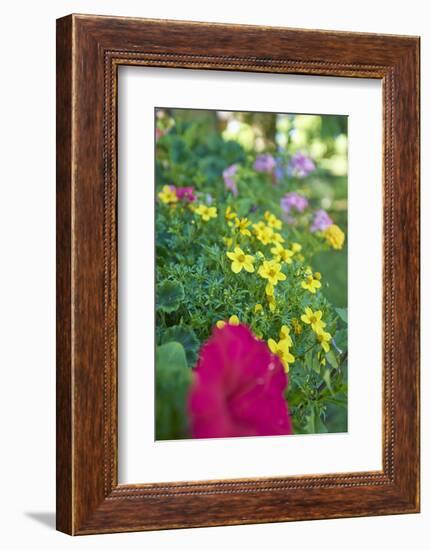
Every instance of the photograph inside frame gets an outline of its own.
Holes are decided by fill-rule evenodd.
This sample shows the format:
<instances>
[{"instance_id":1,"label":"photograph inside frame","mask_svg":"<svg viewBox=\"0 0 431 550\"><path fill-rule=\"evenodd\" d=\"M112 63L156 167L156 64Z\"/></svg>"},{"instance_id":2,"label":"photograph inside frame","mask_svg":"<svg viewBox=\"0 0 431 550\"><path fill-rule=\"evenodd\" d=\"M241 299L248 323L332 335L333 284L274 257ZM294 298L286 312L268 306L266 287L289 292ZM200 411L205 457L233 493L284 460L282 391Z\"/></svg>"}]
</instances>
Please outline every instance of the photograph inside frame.
<instances>
[{"instance_id":1,"label":"photograph inside frame","mask_svg":"<svg viewBox=\"0 0 431 550\"><path fill-rule=\"evenodd\" d=\"M347 274L348 116L202 110L159 107L155 109L155 262L156 327L155 440L332 433L347 431L348 355Z\"/></svg>"}]
</instances>

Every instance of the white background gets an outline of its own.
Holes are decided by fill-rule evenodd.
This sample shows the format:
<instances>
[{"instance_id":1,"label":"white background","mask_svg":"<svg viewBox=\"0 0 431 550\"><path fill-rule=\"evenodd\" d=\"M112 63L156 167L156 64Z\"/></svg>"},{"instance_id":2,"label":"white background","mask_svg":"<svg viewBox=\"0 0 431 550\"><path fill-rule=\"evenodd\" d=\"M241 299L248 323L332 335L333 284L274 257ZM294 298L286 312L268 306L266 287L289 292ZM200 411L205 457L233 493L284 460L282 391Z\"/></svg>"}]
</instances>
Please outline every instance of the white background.
<instances>
[{"instance_id":1,"label":"white background","mask_svg":"<svg viewBox=\"0 0 431 550\"><path fill-rule=\"evenodd\" d=\"M196 480L358 471L381 470L382 420L381 320L382 212L382 92L380 80L370 80L215 72L136 67L121 67L119 75L119 420L119 480L123 483ZM348 114L349 163L348 222L349 262L349 388L348 433L279 437L168 441L154 442L154 350L152 336L154 332L154 267L149 263L154 256L154 220L151 212L142 217L142 205L154 205L154 184L152 176L154 159L154 106L231 109L262 111L269 108L277 113L287 109L297 113ZM369 361L363 361L363 341L367 343ZM367 288L367 300L363 300L362 288ZM363 395L367 395L367 407L363 406ZM367 210L367 225L362 213Z\"/></svg>"},{"instance_id":2,"label":"white background","mask_svg":"<svg viewBox=\"0 0 431 550\"><path fill-rule=\"evenodd\" d=\"M426 549L431 516L430 425L431 411L430 386L431 340L423 338L422 371L423 402L422 417L423 434L422 515L367 518L163 532L97 536L73 539L53 531L54 493L54 450L55 314L54 301L55 199L55 18L71 12L110 14L360 31L413 34L422 36L422 155L423 261L423 334L428 335L431 329L430 289L426 282L431 280L431 218L428 214L431 206L431 168L425 153L431 151L431 36L427 3L419 0L378 2L367 0L357 3L335 0L288 3L269 0L259 2L220 0L215 3L188 0L147 3L129 0L24 2L18 0L3 5L0 38L2 45L2 85L0 89L1 169L0 231L1 239L0 303L1 335L1 395L0 399L1 445L1 543L4 548L41 548L45 549L82 548L211 548L235 547L260 548L271 545L309 549L359 549L384 546L393 549Z\"/></svg>"}]
</instances>

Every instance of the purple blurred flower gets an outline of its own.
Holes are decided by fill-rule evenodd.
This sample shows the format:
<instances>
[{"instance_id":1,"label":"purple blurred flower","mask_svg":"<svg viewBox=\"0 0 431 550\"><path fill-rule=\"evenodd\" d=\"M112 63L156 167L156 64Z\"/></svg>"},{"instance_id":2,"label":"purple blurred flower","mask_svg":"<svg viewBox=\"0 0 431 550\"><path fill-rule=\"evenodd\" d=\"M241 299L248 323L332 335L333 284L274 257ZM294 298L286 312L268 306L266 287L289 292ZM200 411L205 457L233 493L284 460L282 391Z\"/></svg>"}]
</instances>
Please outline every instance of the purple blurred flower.
<instances>
[{"instance_id":1,"label":"purple blurred flower","mask_svg":"<svg viewBox=\"0 0 431 550\"><path fill-rule=\"evenodd\" d=\"M174 188L178 199L190 202L194 202L196 200L196 196L194 194L194 188L191 186L187 187L178 187ZM171 186L171 188L173 187L175 186Z\"/></svg>"},{"instance_id":2,"label":"purple blurred flower","mask_svg":"<svg viewBox=\"0 0 431 550\"><path fill-rule=\"evenodd\" d=\"M322 209L316 211L314 215L312 226L310 227L310 231L313 232L318 231L322 231L334 223L326 211Z\"/></svg>"},{"instance_id":3,"label":"purple blurred flower","mask_svg":"<svg viewBox=\"0 0 431 550\"><path fill-rule=\"evenodd\" d=\"M285 167L283 162L282 159L278 157L276 160L276 166L274 170L275 179L278 181L282 179L285 174Z\"/></svg>"},{"instance_id":4,"label":"purple blurred flower","mask_svg":"<svg viewBox=\"0 0 431 550\"><path fill-rule=\"evenodd\" d=\"M257 157L254 163L254 169L259 172L271 173L274 169L276 165L276 162L273 156L269 154L262 154Z\"/></svg>"},{"instance_id":5,"label":"purple blurred flower","mask_svg":"<svg viewBox=\"0 0 431 550\"><path fill-rule=\"evenodd\" d=\"M282 209L285 213L289 213L293 208L299 212L303 212L308 206L308 201L306 197L295 192L288 193L281 199L280 204Z\"/></svg>"},{"instance_id":6,"label":"purple blurred flower","mask_svg":"<svg viewBox=\"0 0 431 550\"><path fill-rule=\"evenodd\" d=\"M227 168L223 171L223 177L226 189L232 192L233 196L237 196L238 195L238 191L234 177L237 171L238 167L235 163Z\"/></svg>"},{"instance_id":7,"label":"purple blurred flower","mask_svg":"<svg viewBox=\"0 0 431 550\"><path fill-rule=\"evenodd\" d=\"M288 173L296 177L303 178L307 176L315 170L315 165L312 159L308 156L299 151L294 154L290 160L288 168Z\"/></svg>"}]
</instances>

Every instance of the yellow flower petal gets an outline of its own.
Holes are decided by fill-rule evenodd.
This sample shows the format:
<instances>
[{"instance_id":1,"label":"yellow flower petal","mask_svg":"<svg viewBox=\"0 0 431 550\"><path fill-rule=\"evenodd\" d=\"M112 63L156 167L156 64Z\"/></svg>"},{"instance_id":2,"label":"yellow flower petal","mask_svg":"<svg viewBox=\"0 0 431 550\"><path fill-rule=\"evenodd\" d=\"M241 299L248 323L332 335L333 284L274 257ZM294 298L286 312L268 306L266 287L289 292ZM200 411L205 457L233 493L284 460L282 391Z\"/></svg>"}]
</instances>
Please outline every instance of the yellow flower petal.
<instances>
[{"instance_id":1,"label":"yellow flower petal","mask_svg":"<svg viewBox=\"0 0 431 550\"><path fill-rule=\"evenodd\" d=\"M277 350L277 346L276 342L272 339L269 339L268 341L268 345L271 352L275 354L276 354Z\"/></svg>"},{"instance_id":2,"label":"yellow flower petal","mask_svg":"<svg viewBox=\"0 0 431 550\"><path fill-rule=\"evenodd\" d=\"M274 294L274 286L270 283L268 283L265 288L265 292L267 296L273 296Z\"/></svg>"},{"instance_id":3,"label":"yellow flower petal","mask_svg":"<svg viewBox=\"0 0 431 550\"><path fill-rule=\"evenodd\" d=\"M238 274L242 269L243 265L240 263L236 261L233 261L231 265L231 270L236 274Z\"/></svg>"}]
</instances>

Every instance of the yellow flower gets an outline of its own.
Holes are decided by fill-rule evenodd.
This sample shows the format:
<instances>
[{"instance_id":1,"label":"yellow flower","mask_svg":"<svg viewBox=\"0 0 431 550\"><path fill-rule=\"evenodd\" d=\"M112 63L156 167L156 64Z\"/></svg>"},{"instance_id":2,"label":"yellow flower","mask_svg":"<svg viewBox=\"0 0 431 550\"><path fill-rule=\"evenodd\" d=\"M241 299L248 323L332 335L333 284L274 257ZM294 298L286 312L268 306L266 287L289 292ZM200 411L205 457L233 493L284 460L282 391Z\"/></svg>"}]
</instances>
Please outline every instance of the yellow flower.
<instances>
[{"instance_id":1,"label":"yellow flower","mask_svg":"<svg viewBox=\"0 0 431 550\"><path fill-rule=\"evenodd\" d=\"M271 243L273 239L274 233L273 229L267 226L262 222L257 223L259 224L255 224L253 225L254 231L254 233L256 237L262 244L266 245Z\"/></svg>"},{"instance_id":2,"label":"yellow flower","mask_svg":"<svg viewBox=\"0 0 431 550\"><path fill-rule=\"evenodd\" d=\"M298 319L294 318L292 320L292 324L295 334L299 335L300 334L302 333L302 327Z\"/></svg>"},{"instance_id":3,"label":"yellow flower","mask_svg":"<svg viewBox=\"0 0 431 550\"><path fill-rule=\"evenodd\" d=\"M237 215L232 209L229 205L226 209L225 214L226 221L227 220L231 220L236 218L237 216Z\"/></svg>"},{"instance_id":4,"label":"yellow flower","mask_svg":"<svg viewBox=\"0 0 431 550\"><path fill-rule=\"evenodd\" d=\"M254 259L253 256L245 254L240 247L236 246L233 252L227 252L228 258L232 261L231 268L234 273L238 273L244 268L248 272L254 272L254 268L253 263Z\"/></svg>"},{"instance_id":5,"label":"yellow flower","mask_svg":"<svg viewBox=\"0 0 431 550\"><path fill-rule=\"evenodd\" d=\"M321 287L321 284L319 280L314 278L312 274L308 274L306 280L301 283L302 288L307 290L314 294L315 294L317 289Z\"/></svg>"},{"instance_id":6,"label":"yellow flower","mask_svg":"<svg viewBox=\"0 0 431 550\"><path fill-rule=\"evenodd\" d=\"M265 288L265 292L267 296L274 296L274 287L271 283L267 283L266 287Z\"/></svg>"},{"instance_id":7,"label":"yellow flower","mask_svg":"<svg viewBox=\"0 0 431 550\"><path fill-rule=\"evenodd\" d=\"M276 303L275 296L273 295L267 294L267 296L266 296L269 308L272 313L275 312L276 308Z\"/></svg>"},{"instance_id":8,"label":"yellow flower","mask_svg":"<svg viewBox=\"0 0 431 550\"><path fill-rule=\"evenodd\" d=\"M314 278L320 281L322 277L321 273L319 272L315 272L314 274Z\"/></svg>"},{"instance_id":9,"label":"yellow flower","mask_svg":"<svg viewBox=\"0 0 431 550\"><path fill-rule=\"evenodd\" d=\"M278 282L286 279L286 275L281 272L281 264L273 260L268 261L264 261L262 265L259 269L258 274L263 278L268 280L268 282L275 286Z\"/></svg>"},{"instance_id":10,"label":"yellow flower","mask_svg":"<svg viewBox=\"0 0 431 550\"><path fill-rule=\"evenodd\" d=\"M168 185L164 185L162 191L158 193L158 196L161 201L166 204L173 203L177 202L178 200L175 190Z\"/></svg>"},{"instance_id":11,"label":"yellow flower","mask_svg":"<svg viewBox=\"0 0 431 550\"><path fill-rule=\"evenodd\" d=\"M240 324L240 320L239 319L236 315L233 315L229 318L228 323L230 325L237 326ZM220 320L216 322L217 329L218 328L223 328L226 324L226 322L222 320Z\"/></svg>"},{"instance_id":12,"label":"yellow flower","mask_svg":"<svg viewBox=\"0 0 431 550\"><path fill-rule=\"evenodd\" d=\"M329 343L331 340L331 334L322 330L323 331L316 333L317 340L321 345L321 346L326 353L329 352L330 346L329 347Z\"/></svg>"},{"instance_id":13,"label":"yellow flower","mask_svg":"<svg viewBox=\"0 0 431 550\"><path fill-rule=\"evenodd\" d=\"M278 262L283 262L288 264L292 264L292 259L291 259L294 254L291 250L287 249L286 249L282 246L278 244L275 247L271 248L271 251Z\"/></svg>"},{"instance_id":14,"label":"yellow flower","mask_svg":"<svg viewBox=\"0 0 431 550\"><path fill-rule=\"evenodd\" d=\"M257 304L256 304L254 308L254 312L255 314L260 313L262 313L263 309L263 306L259 303Z\"/></svg>"},{"instance_id":15,"label":"yellow flower","mask_svg":"<svg viewBox=\"0 0 431 550\"><path fill-rule=\"evenodd\" d=\"M271 243L276 245L284 242L284 239L281 234L277 233L278 232L273 231L271 241L270 241Z\"/></svg>"},{"instance_id":16,"label":"yellow flower","mask_svg":"<svg viewBox=\"0 0 431 550\"><path fill-rule=\"evenodd\" d=\"M264 217L269 227L280 230L282 226L282 222L273 214L268 211L266 211L264 215Z\"/></svg>"},{"instance_id":17,"label":"yellow flower","mask_svg":"<svg viewBox=\"0 0 431 550\"><path fill-rule=\"evenodd\" d=\"M228 246L226 247L231 247L233 242L233 239L229 237L223 237L223 242Z\"/></svg>"},{"instance_id":18,"label":"yellow flower","mask_svg":"<svg viewBox=\"0 0 431 550\"><path fill-rule=\"evenodd\" d=\"M281 340L277 343L272 339L268 339L268 345L271 352L279 357L284 367L286 374L289 370L289 364L294 362L295 360L294 356L290 352L289 346L286 340Z\"/></svg>"},{"instance_id":19,"label":"yellow flower","mask_svg":"<svg viewBox=\"0 0 431 550\"><path fill-rule=\"evenodd\" d=\"M305 314L301 315L301 320L306 324L310 324L313 331L319 333L323 331L323 328L327 325L322 320L322 311L320 310L313 312L311 308L307 307L305 309Z\"/></svg>"},{"instance_id":20,"label":"yellow flower","mask_svg":"<svg viewBox=\"0 0 431 550\"><path fill-rule=\"evenodd\" d=\"M302 250L302 246L298 243L292 243L291 250L295 253L300 252Z\"/></svg>"},{"instance_id":21,"label":"yellow flower","mask_svg":"<svg viewBox=\"0 0 431 550\"><path fill-rule=\"evenodd\" d=\"M261 221L253 225L253 227L256 233L257 232L264 230L266 227L265 223Z\"/></svg>"},{"instance_id":22,"label":"yellow flower","mask_svg":"<svg viewBox=\"0 0 431 550\"><path fill-rule=\"evenodd\" d=\"M250 225L250 221L246 218L238 218L236 217L234 221L235 226L236 230L237 228L241 234L245 236L251 236L250 230L246 228Z\"/></svg>"},{"instance_id":23,"label":"yellow flower","mask_svg":"<svg viewBox=\"0 0 431 550\"><path fill-rule=\"evenodd\" d=\"M336 224L332 224L323 231L324 236L329 245L334 249L341 250L343 247L345 236L343 231Z\"/></svg>"},{"instance_id":24,"label":"yellow flower","mask_svg":"<svg viewBox=\"0 0 431 550\"><path fill-rule=\"evenodd\" d=\"M208 221L212 218L216 218L217 216L217 208L215 207L211 207L201 204L195 209L195 213L199 215L203 220L204 221Z\"/></svg>"},{"instance_id":25,"label":"yellow flower","mask_svg":"<svg viewBox=\"0 0 431 550\"><path fill-rule=\"evenodd\" d=\"M279 335L280 341L286 341L289 346L293 345L292 344L292 340L290 334L290 330L288 326L286 325L282 325Z\"/></svg>"}]
</instances>

